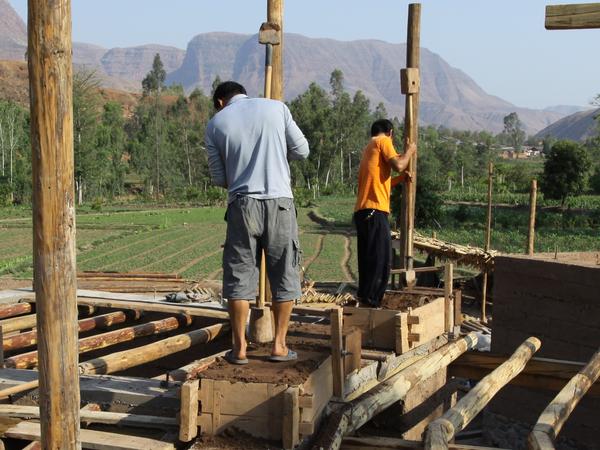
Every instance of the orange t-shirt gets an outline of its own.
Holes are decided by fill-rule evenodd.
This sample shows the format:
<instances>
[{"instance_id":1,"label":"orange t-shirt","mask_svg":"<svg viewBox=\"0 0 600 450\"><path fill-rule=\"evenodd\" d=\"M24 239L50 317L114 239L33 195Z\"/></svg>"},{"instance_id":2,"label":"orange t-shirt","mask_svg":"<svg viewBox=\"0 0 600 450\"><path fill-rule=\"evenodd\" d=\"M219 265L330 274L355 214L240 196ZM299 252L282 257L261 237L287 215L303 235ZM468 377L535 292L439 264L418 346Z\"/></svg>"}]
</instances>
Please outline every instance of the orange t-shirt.
<instances>
[{"instance_id":1,"label":"orange t-shirt","mask_svg":"<svg viewBox=\"0 0 600 450\"><path fill-rule=\"evenodd\" d=\"M358 189L357 200L355 206L355 211L363 209L374 209L388 213L390 212L391 171L390 159L399 155L394 148L391 137L383 135L377 137L373 137L367 146L364 148L358 174Z\"/></svg>"}]
</instances>

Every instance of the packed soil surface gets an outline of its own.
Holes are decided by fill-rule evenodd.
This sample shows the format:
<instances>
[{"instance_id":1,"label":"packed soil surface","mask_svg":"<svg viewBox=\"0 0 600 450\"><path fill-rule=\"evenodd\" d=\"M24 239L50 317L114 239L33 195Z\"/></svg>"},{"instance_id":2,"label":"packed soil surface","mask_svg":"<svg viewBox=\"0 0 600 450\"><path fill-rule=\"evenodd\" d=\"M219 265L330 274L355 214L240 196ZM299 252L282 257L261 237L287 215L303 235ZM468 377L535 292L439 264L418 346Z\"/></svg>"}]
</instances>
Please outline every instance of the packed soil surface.
<instances>
[{"instance_id":1,"label":"packed soil surface","mask_svg":"<svg viewBox=\"0 0 600 450\"><path fill-rule=\"evenodd\" d=\"M259 383L270 383L278 385L299 385L304 383L308 378L331 353L326 348L314 345L295 343L293 339L289 339L288 343L291 349L298 353L298 359L294 361L280 362L272 362L268 359L271 353L271 346L267 344L249 346L247 354L250 362L246 365L232 365L223 358L219 358L206 370L199 374L201 378L220 380L228 380L232 382Z\"/></svg>"},{"instance_id":2,"label":"packed soil surface","mask_svg":"<svg viewBox=\"0 0 600 450\"><path fill-rule=\"evenodd\" d=\"M416 293L386 292L382 301L381 306L384 309L404 311L409 308L416 308L428 303L439 297L439 295L432 295Z\"/></svg>"},{"instance_id":3,"label":"packed soil surface","mask_svg":"<svg viewBox=\"0 0 600 450\"><path fill-rule=\"evenodd\" d=\"M531 258L558 262L585 266L594 266L600 268L600 252L565 252L563 253L557 253L555 258L555 253L537 253L530 257L523 255L508 255L511 256L517 256L525 258Z\"/></svg>"},{"instance_id":4,"label":"packed soil surface","mask_svg":"<svg viewBox=\"0 0 600 450\"><path fill-rule=\"evenodd\" d=\"M223 436L203 436L197 439L195 443L188 450L215 450L219 449L236 450L261 450L281 448L281 444L276 442L271 442L250 436L245 433L234 430L226 430Z\"/></svg>"}]
</instances>

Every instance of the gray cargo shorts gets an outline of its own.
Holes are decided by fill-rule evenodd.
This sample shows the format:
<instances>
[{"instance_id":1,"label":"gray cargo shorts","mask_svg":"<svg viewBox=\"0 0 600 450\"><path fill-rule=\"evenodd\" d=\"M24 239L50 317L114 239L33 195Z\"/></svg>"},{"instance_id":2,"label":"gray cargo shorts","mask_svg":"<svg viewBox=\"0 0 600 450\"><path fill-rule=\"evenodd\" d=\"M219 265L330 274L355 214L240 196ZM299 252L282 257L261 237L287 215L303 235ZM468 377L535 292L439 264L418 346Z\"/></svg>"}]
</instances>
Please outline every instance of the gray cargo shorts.
<instances>
[{"instance_id":1,"label":"gray cargo shorts","mask_svg":"<svg viewBox=\"0 0 600 450\"><path fill-rule=\"evenodd\" d=\"M265 249L267 273L270 284L273 301L288 301L301 298L301 285L300 280L301 252L299 244L295 205L292 198L258 199L239 195L228 207L226 215L227 227L226 240L223 253L223 297L227 299L251 300L257 297L260 266L261 250Z\"/></svg>"}]
</instances>

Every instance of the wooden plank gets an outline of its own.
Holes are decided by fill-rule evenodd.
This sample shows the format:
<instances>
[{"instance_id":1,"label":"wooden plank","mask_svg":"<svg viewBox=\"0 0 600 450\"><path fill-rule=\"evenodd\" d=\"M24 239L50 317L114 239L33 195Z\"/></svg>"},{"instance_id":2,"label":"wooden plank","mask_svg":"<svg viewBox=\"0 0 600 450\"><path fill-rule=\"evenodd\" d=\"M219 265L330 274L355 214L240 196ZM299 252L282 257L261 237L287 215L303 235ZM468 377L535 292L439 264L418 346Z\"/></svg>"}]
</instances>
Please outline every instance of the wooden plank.
<instances>
[{"instance_id":1,"label":"wooden plank","mask_svg":"<svg viewBox=\"0 0 600 450\"><path fill-rule=\"evenodd\" d=\"M313 400L311 407L302 407L300 421L314 423L319 421L326 407L333 395L332 374L332 358L330 357L323 361L317 370L316 369L300 387L300 399L304 396L310 396Z\"/></svg>"},{"instance_id":2,"label":"wooden plank","mask_svg":"<svg viewBox=\"0 0 600 450\"><path fill-rule=\"evenodd\" d=\"M342 335L343 325L343 310L340 308L336 308L331 311L330 319L331 327L332 364L333 382L333 392L336 397L343 398L344 388L344 381L345 377L344 372L342 351L343 349Z\"/></svg>"},{"instance_id":3,"label":"wooden plank","mask_svg":"<svg viewBox=\"0 0 600 450\"><path fill-rule=\"evenodd\" d=\"M293 449L298 443L300 439L299 434L300 411L299 408L299 393L298 388L289 387L283 394L283 410L282 433L282 443L284 449Z\"/></svg>"},{"instance_id":4,"label":"wooden plank","mask_svg":"<svg viewBox=\"0 0 600 450\"><path fill-rule=\"evenodd\" d=\"M355 327L344 332L343 338L344 346L343 344L344 351L343 362L345 376L361 368L361 356L362 342L361 329Z\"/></svg>"},{"instance_id":5,"label":"wooden plank","mask_svg":"<svg viewBox=\"0 0 600 450\"><path fill-rule=\"evenodd\" d=\"M410 349L408 338L409 330L408 317L408 313L404 312L396 314L395 338L396 342L395 346L395 350L396 354L400 355L406 352Z\"/></svg>"},{"instance_id":6,"label":"wooden plank","mask_svg":"<svg viewBox=\"0 0 600 450\"><path fill-rule=\"evenodd\" d=\"M508 360L483 379L472 389L456 403L456 405L430 424L427 429L425 439L425 448L438 450L448 448L448 443L454 438L456 434L463 430L487 404L494 395L522 370L533 355L541 346L540 340L532 336L524 342L513 354Z\"/></svg>"},{"instance_id":7,"label":"wooden plank","mask_svg":"<svg viewBox=\"0 0 600 450\"><path fill-rule=\"evenodd\" d=\"M178 426L178 421L171 417L165 417L142 415L123 413L117 413L87 409L85 407L80 410L80 420L83 422L112 425L137 427L154 429L158 428L170 429ZM38 406L7 405L0 405L0 417L27 419L39 419L41 414Z\"/></svg>"},{"instance_id":8,"label":"wooden plank","mask_svg":"<svg viewBox=\"0 0 600 450\"><path fill-rule=\"evenodd\" d=\"M600 3L589 3L585 4L546 5L545 28L549 30L600 28Z\"/></svg>"},{"instance_id":9,"label":"wooden plank","mask_svg":"<svg viewBox=\"0 0 600 450\"><path fill-rule=\"evenodd\" d=\"M412 309L411 315L419 317L419 324L412 325L410 328L410 333L419 334L419 340L411 343L410 348L413 348L418 345L423 344L445 333L445 312L446 310L444 297L440 297L422 306Z\"/></svg>"},{"instance_id":10,"label":"wooden plank","mask_svg":"<svg viewBox=\"0 0 600 450\"><path fill-rule=\"evenodd\" d=\"M199 391L199 380L191 380L182 384L180 393L181 397L180 427L179 430L179 440L183 442L189 442L197 436L198 432L197 418L199 409L199 401L198 397Z\"/></svg>"},{"instance_id":11,"label":"wooden plank","mask_svg":"<svg viewBox=\"0 0 600 450\"><path fill-rule=\"evenodd\" d=\"M87 449L100 450L176 450L173 444L152 439L91 430L85 429L80 430L80 438L82 446ZM40 440L40 425L37 423L23 421L5 431L4 436L15 439L36 440ZM60 447L63 448L72 448L70 447Z\"/></svg>"}]
</instances>

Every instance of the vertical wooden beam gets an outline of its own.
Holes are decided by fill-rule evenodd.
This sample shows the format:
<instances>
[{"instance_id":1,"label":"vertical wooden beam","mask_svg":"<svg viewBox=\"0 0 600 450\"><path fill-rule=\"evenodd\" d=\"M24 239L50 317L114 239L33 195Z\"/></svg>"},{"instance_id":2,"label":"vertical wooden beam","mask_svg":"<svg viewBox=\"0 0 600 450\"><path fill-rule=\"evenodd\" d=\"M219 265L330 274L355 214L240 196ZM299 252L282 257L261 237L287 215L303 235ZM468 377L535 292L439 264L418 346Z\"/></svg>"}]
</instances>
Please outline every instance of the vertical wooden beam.
<instances>
[{"instance_id":1,"label":"vertical wooden beam","mask_svg":"<svg viewBox=\"0 0 600 450\"><path fill-rule=\"evenodd\" d=\"M33 193L33 258L34 288L36 295L39 361L41 425L41 444L45 450L81 449L79 430L79 411L80 405L77 343L78 334L76 291L74 173L72 97L71 0L28 0L28 58L30 97Z\"/></svg>"},{"instance_id":2,"label":"vertical wooden beam","mask_svg":"<svg viewBox=\"0 0 600 450\"><path fill-rule=\"evenodd\" d=\"M299 396L299 391L297 387L289 387L283 394L284 414L282 424L282 443L284 449L293 449L298 445L300 436L299 431L300 419Z\"/></svg>"},{"instance_id":3,"label":"vertical wooden beam","mask_svg":"<svg viewBox=\"0 0 600 450\"><path fill-rule=\"evenodd\" d=\"M197 418L199 414L199 379L183 382L180 391L180 417L179 440L183 442L189 442L198 435L198 431Z\"/></svg>"},{"instance_id":4,"label":"vertical wooden beam","mask_svg":"<svg viewBox=\"0 0 600 450\"><path fill-rule=\"evenodd\" d=\"M267 21L273 23L280 25L280 44L273 46L272 73L271 98L283 101L284 99L284 74L283 61L284 39L283 17L284 5L284 0L267 0Z\"/></svg>"},{"instance_id":5,"label":"vertical wooden beam","mask_svg":"<svg viewBox=\"0 0 600 450\"><path fill-rule=\"evenodd\" d=\"M529 220L528 235L527 250L527 254L531 256L534 254L535 226L536 213L537 193L537 180L533 179L531 183L530 198L530 211Z\"/></svg>"},{"instance_id":6,"label":"vertical wooden beam","mask_svg":"<svg viewBox=\"0 0 600 450\"><path fill-rule=\"evenodd\" d=\"M485 233L485 244L484 251L489 252L491 245L491 235L492 213L492 204L493 182L493 163L489 161L488 172L488 185L487 208L486 235ZM488 274L487 269L484 268L483 277L482 297L481 314L481 319L483 323L487 322L486 304L487 300L487 294Z\"/></svg>"},{"instance_id":7,"label":"vertical wooden beam","mask_svg":"<svg viewBox=\"0 0 600 450\"><path fill-rule=\"evenodd\" d=\"M445 331L448 333L453 332L454 324L454 311L453 288L453 264L450 262L446 262L444 269L444 286L445 308Z\"/></svg>"},{"instance_id":8,"label":"vertical wooden beam","mask_svg":"<svg viewBox=\"0 0 600 450\"><path fill-rule=\"evenodd\" d=\"M408 169L413 174L412 183L403 183L403 201L401 207L401 268L411 270L413 266L413 238L415 203L417 176L417 157L415 154L410 162ZM409 4L407 35L407 60L406 65L407 69L418 69L420 64L420 26L421 4ZM410 142L417 144L418 134L419 93L405 94L405 111L404 136Z\"/></svg>"},{"instance_id":9,"label":"vertical wooden beam","mask_svg":"<svg viewBox=\"0 0 600 450\"><path fill-rule=\"evenodd\" d=\"M343 339L342 335L343 325L343 308L333 308L330 313L331 331L332 361L333 395L341 399L344 395L344 380L343 351Z\"/></svg>"}]
</instances>

